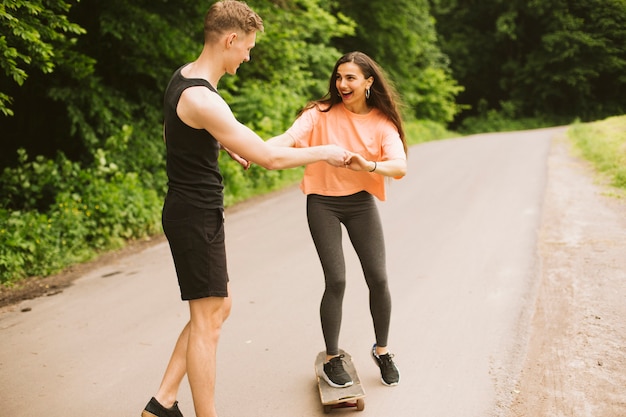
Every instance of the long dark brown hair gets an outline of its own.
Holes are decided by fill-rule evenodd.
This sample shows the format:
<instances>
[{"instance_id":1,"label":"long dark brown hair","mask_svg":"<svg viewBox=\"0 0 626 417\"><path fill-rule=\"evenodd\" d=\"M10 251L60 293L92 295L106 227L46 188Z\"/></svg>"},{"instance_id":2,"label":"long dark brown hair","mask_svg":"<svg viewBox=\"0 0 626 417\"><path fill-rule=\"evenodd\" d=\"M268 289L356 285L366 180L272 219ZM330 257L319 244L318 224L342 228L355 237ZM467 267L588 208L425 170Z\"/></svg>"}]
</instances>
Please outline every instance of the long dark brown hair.
<instances>
[{"instance_id":1,"label":"long dark brown hair","mask_svg":"<svg viewBox=\"0 0 626 417\"><path fill-rule=\"evenodd\" d=\"M325 96L318 100L309 103L304 110L315 107L324 112L328 111L335 105L342 102L341 96L336 86L337 70L340 65L349 62L356 64L361 70L365 78L373 77L374 80L370 88L370 95L367 101L368 106L376 108L386 115L396 127L398 131L406 154L407 147L402 118L399 109L399 97L395 89L385 76L384 72L374 60L364 53L357 51L353 51L342 56L336 63L330 78L329 85L329 89Z\"/></svg>"}]
</instances>

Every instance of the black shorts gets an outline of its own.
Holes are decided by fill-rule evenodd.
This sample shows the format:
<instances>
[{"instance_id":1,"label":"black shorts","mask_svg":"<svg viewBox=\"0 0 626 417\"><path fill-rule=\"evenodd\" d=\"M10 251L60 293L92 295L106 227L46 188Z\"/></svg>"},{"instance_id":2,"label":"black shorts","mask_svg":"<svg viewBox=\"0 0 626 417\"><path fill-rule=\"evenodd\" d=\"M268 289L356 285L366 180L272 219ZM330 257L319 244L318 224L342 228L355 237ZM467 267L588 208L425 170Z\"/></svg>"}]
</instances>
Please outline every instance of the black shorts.
<instances>
[{"instance_id":1,"label":"black shorts","mask_svg":"<svg viewBox=\"0 0 626 417\"><path fill-rule=\"evenodd\" d=\"M190 300L208 297L228 297L228 292L227 284L229 280L228 276L225 246L224 219L224 212L222 208L207 209L195 207L173 194L168 194L163 208L162 219L163 228L169 243L178 279L182 300Z\"/></svg>"}]
</instances>

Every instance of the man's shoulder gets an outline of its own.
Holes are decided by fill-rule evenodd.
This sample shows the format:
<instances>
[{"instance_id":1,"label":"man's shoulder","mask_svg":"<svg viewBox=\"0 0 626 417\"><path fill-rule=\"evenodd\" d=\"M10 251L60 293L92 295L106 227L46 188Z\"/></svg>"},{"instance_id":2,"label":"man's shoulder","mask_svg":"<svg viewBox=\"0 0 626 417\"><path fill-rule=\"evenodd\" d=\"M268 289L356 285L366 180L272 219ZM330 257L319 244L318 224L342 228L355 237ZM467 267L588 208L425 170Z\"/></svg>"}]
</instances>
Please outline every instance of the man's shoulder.
<instances>
[{"instance_id":1,"label":"man's shoulder","mask_svg":"<svg viewBox=\"0 0 626 417\"><path fill-rule=\"evenodd\" d=\"M199 107L227 106L221 96L207 87L202 85L193 85L188 87L182 92L180 100L186 103Z\"/></svg>"}]
</instances>

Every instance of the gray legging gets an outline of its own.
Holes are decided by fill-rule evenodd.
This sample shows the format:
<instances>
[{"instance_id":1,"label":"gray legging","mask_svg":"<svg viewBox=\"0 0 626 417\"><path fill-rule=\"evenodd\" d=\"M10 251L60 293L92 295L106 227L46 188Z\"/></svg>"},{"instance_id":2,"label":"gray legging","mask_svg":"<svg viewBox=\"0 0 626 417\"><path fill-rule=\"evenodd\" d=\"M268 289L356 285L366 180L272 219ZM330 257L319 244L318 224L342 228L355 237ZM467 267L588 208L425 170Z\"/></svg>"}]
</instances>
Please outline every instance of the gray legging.
<instances>
[{"instance_id":1,"label":"gray legging","mask_svg":"<svg viewBox=\"0 0 626 417\"><path fill-rule=\"evenodd\" d=\"M339 354L338 342L342 317L342 305L346 282L346 272L342 244L342 236L341 223L345 226L353 246L360 260L366 282L369 289L369 301L377 346L387 347L391 309L391 298L387 281L384 238L379 213L373 196L364 191L350 196L331 197L312 194L307 196L307 213L309 228L321 262L325 278L325 288L320 307L321 324L328 356Z\"/></svg>"}]
</instances>

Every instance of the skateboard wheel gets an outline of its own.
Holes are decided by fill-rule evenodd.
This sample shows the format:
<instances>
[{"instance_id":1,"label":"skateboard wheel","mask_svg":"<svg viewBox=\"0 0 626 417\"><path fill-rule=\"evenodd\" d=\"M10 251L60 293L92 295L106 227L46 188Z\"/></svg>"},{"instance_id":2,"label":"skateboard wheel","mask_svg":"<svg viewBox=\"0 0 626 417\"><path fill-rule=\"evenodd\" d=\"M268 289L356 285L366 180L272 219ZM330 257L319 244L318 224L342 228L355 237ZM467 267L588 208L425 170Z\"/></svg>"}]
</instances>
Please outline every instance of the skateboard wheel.
<instances>
[{"instance_id":1,"label":"skateboard wheel","mask_svg":"<svg viewBox=\"0 0 626 417\"><path fill-rule=\"evenodd\" d=\"M363 399L361 398L356 400L356 409L359 411L363 411L365 407L365 403Z\"/></svg>"},{"instance_id":2,"label":"skateboard wheel","mask_svg":"<svg viewBox=\"0 0 626 417\"><path fill-rule=\"evenodd\" d=\"M330 405L324 405L323 407L325 415L326 414L330 414L332 410L332 406Z\"/></svg>"}]
</instances>

